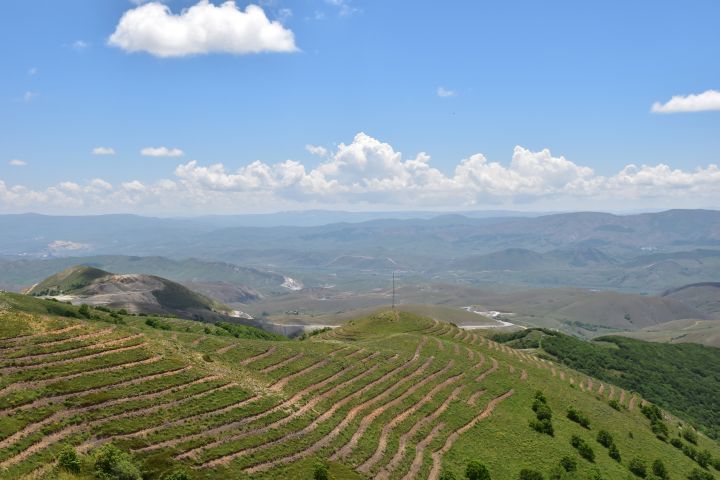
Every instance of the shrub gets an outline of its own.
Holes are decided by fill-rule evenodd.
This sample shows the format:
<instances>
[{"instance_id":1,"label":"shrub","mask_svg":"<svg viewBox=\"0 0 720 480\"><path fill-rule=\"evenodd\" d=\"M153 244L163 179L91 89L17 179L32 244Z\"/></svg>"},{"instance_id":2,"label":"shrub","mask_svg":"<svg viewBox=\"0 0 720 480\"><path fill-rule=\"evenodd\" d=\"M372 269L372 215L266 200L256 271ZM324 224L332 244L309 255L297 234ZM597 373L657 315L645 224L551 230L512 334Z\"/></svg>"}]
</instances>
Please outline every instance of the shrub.
<instances>
[{"instance_id":1,"label":"shrub","mask_svg":"<svg viewBox=\"0 0 720 480\"><path fill-rule=\"evenodd\" d=\"M635 475L642 478L646 478L647 474L647 469L645 461L637 457L630 460L628 464L628 469Z\"/></svg>"},{"instance_id":2,"label":"shrub","mask_svg":"<svg viewBox=\"0 0 720 480\"><path fill-rule=\"evenodd\" d=\"M79 473L81 467L80 460L76 451L73 447L69 445L65 445L60 451L57 458L58 465L60 468L73 473Z\"/></svg>"},{"instance_id":3,"label":"shrub","mask_svg":"<svg viewBox=\"0 0 720 480\"><path fill-rule=\"evenodd\" d=\"M541 473L534 470L527 469L523 469L522 471L521 469L519 476L519 480L544 480L544 478L542 474Z\"/></svg>"},{"instance_id":4,"label":"shrub","mask_svg":"<svg viewBox=\"0 0 720 480\"><path fill-rule=\"evenodd\" d=\"M650 420L661 420L663 419L661 410L656 405L652 404L646 404L641 407L641 412Z\"/></svg>"},{"instance_id":5,"label":"shrub","mask_svg":"<svg viewBox=\"0 0 720 480\"><path fill-rule=\"evenodd\" d=\"M327 465L323 462L317 462L314 467L313 480L329 480L330 477Z\"/></svg>"},{"instance_id":6,"label":"shrub","mask_svg":"<svg viewBox=\"0 0 720 480\"><path fill-rule=\"evenodd\" d=\"M662 480L669 480L669 475L665 466L663 462L659 458L653 462L652 467L652 473L658 478Z\"/></svg>"},{"instance_id":7,"label":"shrub","mask_svg":"<svg viewBox=\"0 0 720 480\"><path fill-rule=\"evenodd\" d=\"M170 473L166 474L162 477L162 480L191 480L192 478L186 470L182 469L181 470L177 470Z\"/></svg>"},{"instance_id":8,"label":"shrub","mask_svg":"<svg viewBox=\"0 0 720 480\"><path fill-rule=\"evenodd\" d=\"M683 438L689 442L695 445L697 445L697 435L695 431L690 428L685 428L682 430L682 434Z\"/></svg>"},{"instance_id":9,"label":"shrub","mask_svg":"<svg viewBox=\"0 0 720 480\"><path fill-rule=\"evenodd\" d=\"M554 429L551 422L548 420L531 420L529 423L530 427L537 431L537 432L546 434L550 436L554 436Z\"/></svg>"},{"instance_id":10,"label":"shrub","mask_svg":"<svg viewBox=\"0 0 720 480\"><path fill-rule=\"evenodd\" d=\"M681 449L683 448L683 444L681 440L677 438L674 438L670 440L670 444L676 448Z\"/></svg>"},{"instance_id":11,"label":"shrub","mask_svg":"<svg viewBox=\"0 0 720 480\"><path fill-rule=\"evenodd\" d=\"M472 461L467 464L465 476L469 480L490 480L491 478L488 470L486 466L476 461Z\"/></svg>"},{"instance_id":12,"label":"shrub","mask_svg":"<svg viewBox=\"0 0 720 480\"><path fill-rule=\"evenodd\" d=\"M567 456L563 456L565 457L562 457L559 463L562 468L567 472L573 472L577 470L577 462L574 457Z\"/></svg>"},{"instance_id":13,"label":"shrub","mask_svg":"<svg viewBox=\"0 0 720 480\"><path fill-rule=\"evenodd\" d=\"M591 462L594 462L595 457L594 452L590 446L581 438L573 434L570 441L571 445L575 448L582 457Z\"/></svg>"},{"instance_id":14,"label":"shrub","mask_svg":"<svg viewBox=\"0 0 720 480\"><path fill-rule=\"evenodd\" d=\"M600 430L598 433L597 438L598 443L607 448L614 444L614 440L612 436L608 431L604 430Z\"/></svg>"},{"instance_id":15,"label":"shrub","mask_svg":"<svg viewBox=\"0 0 720 480\"><path fill-rule=\"evenodd\" d=\"M713 460L713 466L716 470L720 471L720 458L717 458Z\"/></svg>"},{"instance_id":16,"label":"shrub","mask_svg":"<svg viewBox=\"0 0 720 480\"><path fill-rule=\"evenodd\" d=\"M701 467L706 468L711 464L712 460L712 456L710 452L706 449L696 454L695 460Z\"/></svg>"},{"instance_id":17,"label":"shrub","mask_svg":"<svg viewBox=\"0 0 720 480\"><path fill-rule=\"evenodd\" d=\"M569 407L567 414L567 418L574 422L575 422L588 429L590 428L590 423L588 418L583 414L577 410L573 407Z\"/></svg>"},{"instance_id":18,"label":"shrub","mask_svg":"<svg viewBox=\"0 0 720 480\"><path fill-rule=\"evenodd\" d=\"M86 318L91 318L91 314L90 307L86 304L82 304L77 312L81 315Z\"/></svg>"},{"instance_id":19,"label":"shrub","mask_svg":"<svg viewBox=\"0 0 720 480\"><path fill-rule=\"evenodd\" d=\"M130 455L120 450L112 444L107 444L99 448L95 456L95 466L96 476L102 480L142 480L142 475L139 468L134 464Z\"/></svg>"},{"instance_id":20,"label":"shrub","mask_svg":"<svg viewBox=\"0 0 720 480\"><path fill-rule=\"evenodd\" d=\"M619 451L616 445L613 443L608 449L608 454L611 458L619 463L621 462L621 456Z\"/></svg>"},{"instance_id":21,"label":"shrub","mask_svg":"<svg viewBox=\"0 0 720 480\"><path fill-rule=\"evenodd\" d=\"M444 471L440 473L439 480L456 480L456 476L450 471Z\"/></svg>"},{"instance_id":22,"label":"shrub","mask_svg":"<svg viewBox=\"0 0 720 480\"><path fill-rule=\"evenodd\" d=\"M540 404L536 410L535 409L537 419L540 420L551 420L552 418L552 412L549 406L545 404Z\"/></svg>"},{"instance_id":23,"label":"shrub","mask_svg":"<svg viewBox=\"0 0 720 480\"><path fill-rule=\"evenodd\" d=\"M708 472L696 468L691 471L687 478L689 480L714 480L714 479L713 475Z\"/></svg>"},{"instance_id":24,"label":"shrub","mask_svg":"<svg viewBox=\"0 0 720 480\"><path fill-rule=\"evenodd\" d=\"M622 405L615 399L613 399L608 401L609 406L614 409L618 411L621 411L622 409Z\"/></svg>"}]
</instances>

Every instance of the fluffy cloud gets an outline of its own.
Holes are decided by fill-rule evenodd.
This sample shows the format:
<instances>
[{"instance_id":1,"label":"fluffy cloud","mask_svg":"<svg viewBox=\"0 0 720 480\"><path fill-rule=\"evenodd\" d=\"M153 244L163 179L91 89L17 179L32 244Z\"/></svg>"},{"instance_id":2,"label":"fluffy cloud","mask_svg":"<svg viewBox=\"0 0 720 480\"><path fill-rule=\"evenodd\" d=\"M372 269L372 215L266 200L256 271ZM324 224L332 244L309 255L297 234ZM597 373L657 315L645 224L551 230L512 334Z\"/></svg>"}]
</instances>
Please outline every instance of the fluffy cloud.
<instances>
[{"instance_id":1,"label":"fluffy cloud","mask_svg":"<svg viewBox=\"0 0 720 480\"><path fill-rule=\"evenodd\" d=\"M96 147L92 150L92 154L95 155L115 155L115 152L116 153L114 149L110 147L105 147L99 146L101 147Z\"/></svg>"},{"instance_id":2,"label":"fluffy cloud","mask_svg":"<svg viewBox=\"0 0 720 480\"><path fill-rule=\"evenodd\" d=\"M653 113L669 113L692 112L720 110L720 91L714 90L708 90L702 93L697 94L673 96L669 101L663 104L658 102L654 103L651 109Z\"/></svg>"},{"instance_id":3,"label":"fluffy cloud","mask_svg":"<svg viewBox=\"0 0 720 480\"><path fill-rule=\"evenodd\" d=\"M247 54L265 52L297 52L293 32L287 29L279 21L270 21L261 7L249 4L244 11L238 8L234 1L227 1L217 6L206 0L200 2L177 15L172 13L168 7L158 2L146 3L125 12L107 43L129 52L146 52L159 57L177 57L192 55L214 53Z\"/></svg>"},{"instance_id":4,"label":"fluffy cloud","mask_svg":"<svg viewBox=\"0 0 720 480\"><path fill-rule=\"evenodd\" d=\"M114 212L128 211L176 213L239 212L311 208L409 208L458 209L502 206L543 209L589 209L627 208L696 207L716 204L720 199L720 167L711 165L691 171L674 169L667 165L628 165L612 176L600 176L590 168L553 154L548 150L533 151L517 146L507 164L490 161L482 154L476 154L462 160L446 173L432 166L430 157L425 152L406 158L389 144L359 132L349 144L342 143L332 152L326 151L321 163L311 169L293 159L273 164L256 161L233 170L220 163L204 165L194 159L175 167L174 176L151 183L131 180L114 185L98 178L84 184L69 181L41 190L34 190L21 186L8 186L0 180L0 210L11 211L31 207L40 210Z\"/></svg>"},{"instance_id":5,"label":"fluffy cloud","mask_svg":"<svg viewBox=\"0 0 720 480\"><path fill-rule=\"evenodd\" d=\"M456 95L456 93L452 90L447 89L441 86L439 88L438 86L436 93L438 97L446 98L447 97L452 97Z\"/></svg>"},{"instance_id":6,"label":"fluffy cloud","mask_svg":"<svg viewBox=\"0 0 720 480\"><path fill-rule=\"evenodd\" d=\"M325 147L312 145L308 143L305 147L305 150L311 154L314 155L323 157L328 155L328 151Z\"/></svg>"},{"instance_id":7,"label":"fluffy cloud","mask_svg":"<svg viewBox=\"0 0 720 480\"><path fill-rule=\"evenodd\" d=\"M144 156L157 157L179 157L184 155L183 149L175 148L168 148L163 146L161 147L147 147L142 149L140 153Z\"/></svg>"},{"instance_id":8,"label":"fluffy cloud","mask_svg":"<svg viewBox=\"0 0 720 480\"><path fill-rule=\"evenodd\" d=\"M19 167L26 166L27 164L27 162L23 160L19 159L12 159L7 163L11 166Z\"/></svg>"}]
</instances>

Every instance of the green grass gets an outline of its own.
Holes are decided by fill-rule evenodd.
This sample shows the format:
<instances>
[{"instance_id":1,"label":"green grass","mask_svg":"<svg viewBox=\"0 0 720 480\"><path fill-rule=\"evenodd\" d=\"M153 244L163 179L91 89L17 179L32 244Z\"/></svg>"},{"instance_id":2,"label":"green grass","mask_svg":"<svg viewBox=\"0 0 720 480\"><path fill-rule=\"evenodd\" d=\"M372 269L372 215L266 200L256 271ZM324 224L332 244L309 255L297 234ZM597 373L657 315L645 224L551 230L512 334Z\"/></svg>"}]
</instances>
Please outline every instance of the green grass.
<instances>
[{"instance_id":1,"label":"green grass","mask_svg":"<svg viewBox=\"0 0 720 480\"><path fill-rule=\"evenodd\" d=\"M538 361L535 355L478 341L466 333L454 340L458 330L449 324L411 313L380 312L350 321L346 326L299 341L239 336L220 326L211 326L206 334L204 325L172 318L160 319L167 328L147 325L143 317L123 316L114 333L76 341L72 337L108 327L106 313L93 311L94 319L46 316L42 300L16 297L3 333L6 337L27 335L0 343L2 360L19 355L53 354L35 359L38 364L64 358L71 363L28 369L8 375L0 386L23 382L17 390L0 395L0 421L0 442L10 438L0 457L0 478L17 478L49 463L46 478L92 479L94 450L110 441L129 453L148 479L156 479L182 464L189 468L193 478L312 478L315 461L325 461L335 479L366 478L356 470L377 452L381 437L387 444L368 473L375 476L395 457L404 436L408 443L389 478L401 478L411 470L419 442L427 443L416 476L425 479L433 468L432 453L450 444L438 465L462 478L466 464L473 459L487 465L494 479L516 478L521 468L533 468L547 475L565 454L576 458L582 476L599 470L605 479L629 479L627 463L632 457L663 461L674 478L683 479L697 464L680 450L657 438L637 402L631 411L628 398L619 412L607 403L608 381L603 396L597 392L597 378L592 392L579 386L588 376L561 365ZM68 350L89 351L102 340L142 333L143 349L87 360ZM554 437L540 434L529 428L535 391L542 390L553 413ZM65 443L81 449L82 472L78 475L58 471L51 462ZM595 439L600 428L612 433L624 463L615 462ZM569 441L576 434L593 448L596 458L593 465L580 457ZM93 375L93 369L159 356L158 361ZM465 426L477 420L489 401L512 390L513 394L468 430ZM708 449L714 458L720 458L720 446L699 434L697 450ZM571 406L590 420L589 430L565 417ZM528 338L506 337L504 341L546 343L546 337L531 332ZM358 442L337 460L327 461L354 437ZM42 333L75 323L82 327L66 334ZM623 352L623 346L614 341L601 347L605 353ZM664 422L675 439L678 419L672 416ZM262 370L301 353L295 360L267 373ZM191 468L228 456L227 463L211 467ZM40 428L34 427L53 414L60 420ZM499 368L478 381L479 375L492 366L495 359ZM37 345L51 338L68 342L50 346ZM29 434L13 440L10 436L25 429ZM44 402L53 395L61 401ZM446 402L453 391L458 398ZM478 367L480 353L486 362ZM144 378L170 371L169 375ZM78 374L65 380L59 377Z\"/></svg>"}]
</instances>

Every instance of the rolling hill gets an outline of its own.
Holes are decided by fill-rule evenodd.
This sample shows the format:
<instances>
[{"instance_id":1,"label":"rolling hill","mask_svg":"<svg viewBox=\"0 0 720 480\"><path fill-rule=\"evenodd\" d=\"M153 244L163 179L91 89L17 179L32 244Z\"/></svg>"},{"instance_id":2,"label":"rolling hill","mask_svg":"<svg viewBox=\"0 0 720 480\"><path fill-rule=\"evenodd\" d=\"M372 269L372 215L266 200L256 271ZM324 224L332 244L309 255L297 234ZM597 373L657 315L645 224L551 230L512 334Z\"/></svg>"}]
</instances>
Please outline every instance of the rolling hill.
<instances>
[{"instance_id":1,"label":"rolling hill","mask_svg":"<svg viewBox=\"0 0 720 480\"><path fill-rule=\"evenodd\" d=\"M0 294L0 478L91 478L121 469L133 478L159 479L183 468L186 478L311 478L315 470L326 465L334 479L427 478L435 480L450 472L459 478L472 460L486 465L493 479L516 479L523 468L560 476L572 466L578 478L630 479L629 467L661 462L672 478L685 478L694 470L712 476L712 463L720 457L720 446L676 417L656 410L637 394L536 356L532 351L513 349L450 324L404 312L382 311L349 321L341 328L293 341L254 339L234 336L224 328L176 319L158 319L154 326L141 317L112 315L94 309L86 319L37 314L54 302L13 294ZM661 425L668 430L666 438L658 438Z\"/></svg>"},{"instance_id":2,"label":"rolling hill","mask_svg":"<svg viewBox=\"0 0 720 480\"><path fill-rule=\"evenodd\" d=\"M113 274L93 267L83 266L75 266L51 276L29 289L26 293L30 295L50 297L74 303L105 307L118 310L122 309L132 313L155 314L173 314L184 318L205 319L214 319L220 314L229 313L229 308L174 282L156 276L137 274Z\"/></svg>"},{"instance_id":3,"label":"rolling hill","mask_svg":"<svg viewBox=\"0 0 720 480\"><path fill-rule=\"evenodd\" d=\"M720 283L716 282L706 282L704 283L693 284L669 290L663 293L661 297L677 300L699 311L716 318L720 318Z\"/></svg>"}]
</instances>

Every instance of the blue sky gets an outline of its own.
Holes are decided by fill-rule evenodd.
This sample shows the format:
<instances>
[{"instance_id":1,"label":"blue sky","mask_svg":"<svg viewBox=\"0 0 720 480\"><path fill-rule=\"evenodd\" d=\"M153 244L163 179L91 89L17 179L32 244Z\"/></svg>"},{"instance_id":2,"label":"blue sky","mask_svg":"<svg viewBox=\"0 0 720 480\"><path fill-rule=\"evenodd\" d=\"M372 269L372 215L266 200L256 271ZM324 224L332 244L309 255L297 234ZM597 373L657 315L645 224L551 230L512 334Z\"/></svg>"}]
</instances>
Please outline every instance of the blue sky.
<instances>
[{"instance_id":1,"label":"blue sky","mask_svg":"<svg viewBox=\"0 0 720 480\"><path fill-rule=\"evenodd\" d=\"M326 0L273 0L258 3L268 21L261 24L284 37L258 46L250 33L234 38L230 30L205 32L215 43L173 45L173 57L157 54L166 32L150 31L143 37L119 34L126 15L137 12L134 22L154 4L125 0L5 1L0 19L0 103L0 211L45 211L53 213L93 213L111 211L224 213L302 208L462 208L573 209L579 206L604 209L715 205L720 176L711 166L720 163L720 113L715 92L720 86L720 3L712 1L670 2L537 2L533 1L467 2ZM216 14L222 2L168 0L165 16L181 21L188 8ZM150 147L182 150L179 156L145 156L140 151ZM687 94L666 109L680 113L650 112L653 105ZM248 3L238 1L233 17L242 23ZM92 155L97 147L112 149L114 155ZM310 154L306 145L324 147Z\"/></svg>"}]
</instances>

